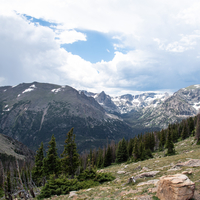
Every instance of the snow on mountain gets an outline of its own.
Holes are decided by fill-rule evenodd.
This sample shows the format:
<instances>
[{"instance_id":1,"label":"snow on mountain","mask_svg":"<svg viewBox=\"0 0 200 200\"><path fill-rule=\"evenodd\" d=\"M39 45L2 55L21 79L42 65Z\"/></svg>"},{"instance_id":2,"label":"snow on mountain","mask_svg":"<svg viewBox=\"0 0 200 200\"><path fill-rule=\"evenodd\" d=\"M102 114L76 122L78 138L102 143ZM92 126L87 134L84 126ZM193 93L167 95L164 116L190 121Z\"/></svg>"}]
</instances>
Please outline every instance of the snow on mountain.
<instances>
[{"instance_id":1,"label":"snow on mountain","mask_svg":"<svg viewBox=\"0 0 200 200\"><path fill-rule=\"evenodd\" d=\"M165 100L170 96L168 93L162 93L164 94L158 93L145 93L137 95L126 94L124 95L113 97L111 97L108 95L103 91L100 93L93 93L85 91L81 91L87 96L92 97L102 106L103 106L106 111L112 112L116 112L122 114L127 113L133 110L137 110L141 108L144 108L148 106L156 107L159 104Z\"/></svg>"}]
</instances>

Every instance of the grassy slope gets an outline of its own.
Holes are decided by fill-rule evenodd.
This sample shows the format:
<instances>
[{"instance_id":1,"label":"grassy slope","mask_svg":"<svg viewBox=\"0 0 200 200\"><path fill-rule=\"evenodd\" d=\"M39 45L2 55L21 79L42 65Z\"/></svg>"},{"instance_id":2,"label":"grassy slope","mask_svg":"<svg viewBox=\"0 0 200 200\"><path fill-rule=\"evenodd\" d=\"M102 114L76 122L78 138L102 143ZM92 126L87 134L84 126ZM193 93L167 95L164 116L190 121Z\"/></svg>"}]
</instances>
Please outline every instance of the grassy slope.
<instances>
[{"instance_id":1,"label":"grassy slope","mask_svg":"<svg viewBox=\"0 0 200 200\"><path fill-rule=\"evenodd\" d=\"M114 181L106 183L96 187L85 190L81 190L76 192L77 196L72 197L69 199L98 199L102 200L111 199L141 199L142 196L147 195L153 196L156 195L156 190L150 192L151 188L155 188L154 184L141 186L136 186L141 182L145 182L149 180L157 179L162 176L165 175L181 173L183 171L192 170L192 174L187 176L195 183L196 189L195 193L198 195L200 192L200 167L190 168L192 167L181 167L180 170L174 171L167 171L173 166L179 162L185 162L191 158L196 159L200 159L200 146L194 145L194 139L195 138L191 137L183 141L178 142L175 146L176 152L177 150L177 155L168 157L163 157L164 152L158 152L154 153L154 158L149 160L137 162L138 163L132 163L128 164L124 163L120 165L114 165L103 169L103 171L110 172L117 178ZM149 178L142 178L137 180L136 183L131 184L127 184L128 179L131 177L146 171L135 169L141 165L141 168L146 167L150 169L149 171L160 171L155 177ZM67 199L70 195L64 195L57 197L53 197L50 199L57 199L55 200L63 199ZM121 170L125 171L126 173L120 175L116 173ZM194 199L199 199L199 197Z\"/></svg>"},{"instance_id":2,"label":"grassy slope","mask_svg":"<svg viewBox=\"0 0 200 200\"><path fill-rule=\"evenodd\" d=\"M18 159L22 160L26 158L25 157L24 155L21 155L17 153L13 150L15 150L15 145L12 144L12 140L11 142L8 138L4 137L1 133L0 135L0 153L4 153L8 155L10 155L17 158Z\"/></svg>"}]
</instances>

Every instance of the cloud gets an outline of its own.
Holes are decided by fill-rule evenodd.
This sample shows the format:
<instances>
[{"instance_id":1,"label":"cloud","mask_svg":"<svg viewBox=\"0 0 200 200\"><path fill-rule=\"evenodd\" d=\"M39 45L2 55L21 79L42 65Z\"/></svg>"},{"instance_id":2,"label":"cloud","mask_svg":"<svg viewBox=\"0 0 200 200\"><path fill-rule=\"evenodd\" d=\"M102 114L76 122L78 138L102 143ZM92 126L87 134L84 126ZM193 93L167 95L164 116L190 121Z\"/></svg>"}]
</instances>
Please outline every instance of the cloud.
<instances>
[{"instance_id":1,"label":"cloud","mask_svg":"<svg viewBox=\"0 0 200 200\"><path fill-rule=\"evenodd\" d=\"M180 88L193 84L198 84L200 73L199 65L200 39L200 17L199 13L200 3L196 0L189 1L185 0L180 1L164 0L162 2L157 0L133 1L123 1L118 0L114 1L99 0L95 1L89 0L84 1L42 0L29 1L23 0L17 1L11 0L2 2L0 10L0 24L1 28L0 37L0 63L1 67L0 71L1 75L0 82L1 85L15 85L22 82L40 81L60 84L64 85L67 84L79 89L86 89L97 92L103 90L111 94L122 94L126 92L132 93L140 91L165 90L170 89L174 91ZM113 44L114 56L110 61L104 61L93 63L85 60L78 55L74 55L63 48L59 45L65 43L70 44L90 40L85 32L92 31L110 36L110 39L116 39ZM31 16L35 18L58 24L54 28L35 24L25 18L23 14ZM106 53L110 51L112 53L111 48L104 48Z\"/></svg>"}]
</instances>

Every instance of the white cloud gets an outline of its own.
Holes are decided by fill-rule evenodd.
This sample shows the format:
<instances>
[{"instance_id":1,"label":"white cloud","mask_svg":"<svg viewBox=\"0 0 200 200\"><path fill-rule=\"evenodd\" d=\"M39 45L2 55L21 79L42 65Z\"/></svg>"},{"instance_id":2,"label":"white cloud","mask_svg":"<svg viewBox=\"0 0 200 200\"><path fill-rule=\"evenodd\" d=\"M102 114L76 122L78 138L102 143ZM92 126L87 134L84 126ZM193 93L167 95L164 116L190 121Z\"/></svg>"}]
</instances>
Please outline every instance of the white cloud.
<instances>
[{"instance_id":1,"label":"white cloud","mask_svg":"<svg viewBox=\"0 0 200 200\"><path fill-rule=\"evenodd\" d=\"M56 37L57 37L60 44L71 44L77 41L82 40L82 41L86 41L86 35L80 32L78 32L75 30L61 30L64 28L60 29L60 27L57 27L57 30L55 31L56 33Z\"/></svg>"},{"instance_id":2,"label":"white cloud","mask_svg":"<svg viewBox=\"0 0 200 200\"><path fill-rule=\"evenodd\" d=\"M200 3L196 0L176 0L178 1L166 0L124 1L89 0L81 1L49 0L37 0L33 1L21 0L12 0L8 1L1 1L0 13L0 63L1 67L0 72L1 76L0 81L0 85L13 84L17 84L21 82L29 82L34 81L51 82L63 85L67 84L79 89L88 89L98 92L102 90L112 93L122 93L128 91L175 89L195 83L197 84L200 73L199 65L200 39L200 17L199 13ZM113 60L106 62L104 61L93 64L60 48L60 43L72 43L80 40L85 42L87 39L86 35L77 30L92 30L107 33L120 42L114 44L115 52ZM50 28L35 25L16 13L28 15L37 18L41 18L47 21L60 24L55 31ZM118 51L122 48L127 48L126 54Z\"/></svg>"}]
</instances>

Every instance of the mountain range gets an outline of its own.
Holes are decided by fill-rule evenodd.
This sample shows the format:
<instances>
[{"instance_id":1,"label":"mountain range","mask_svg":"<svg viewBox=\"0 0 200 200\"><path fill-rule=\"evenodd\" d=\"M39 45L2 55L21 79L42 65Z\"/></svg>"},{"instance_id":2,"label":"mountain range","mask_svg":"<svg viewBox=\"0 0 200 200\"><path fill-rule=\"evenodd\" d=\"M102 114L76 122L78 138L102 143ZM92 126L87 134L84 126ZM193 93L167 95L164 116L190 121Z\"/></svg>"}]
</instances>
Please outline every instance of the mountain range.
<instances>
[{"instance_id":1,"label":"mountain range","mask_svg":"<svg viewBox=\"0 0 200 200\"><path fill-rule=\"evenodd\" d=\"M56 138L57 147L60 154L63 150L64 142L68 131L73 127L79 152L89 149L105 145L112 140L118 141L124 137L127 139L136 135L142 132L148 131L159 130L166 127L170 123L175 123L187 117L195 115L199 112L200 104L200 85L196 85L181 89L173 94L144 93L139 95L126 94L118 97L111 97L104 92L98 93L92 93L88 91L79 91L69 86L62 86L53 84L33 82L34 83L23 83L13 87L9 86L0 87L0 132L6 135L18 140L34 150L37 150L42 140L46 148L53 133Z\"/></svg>"}]
</instances>

